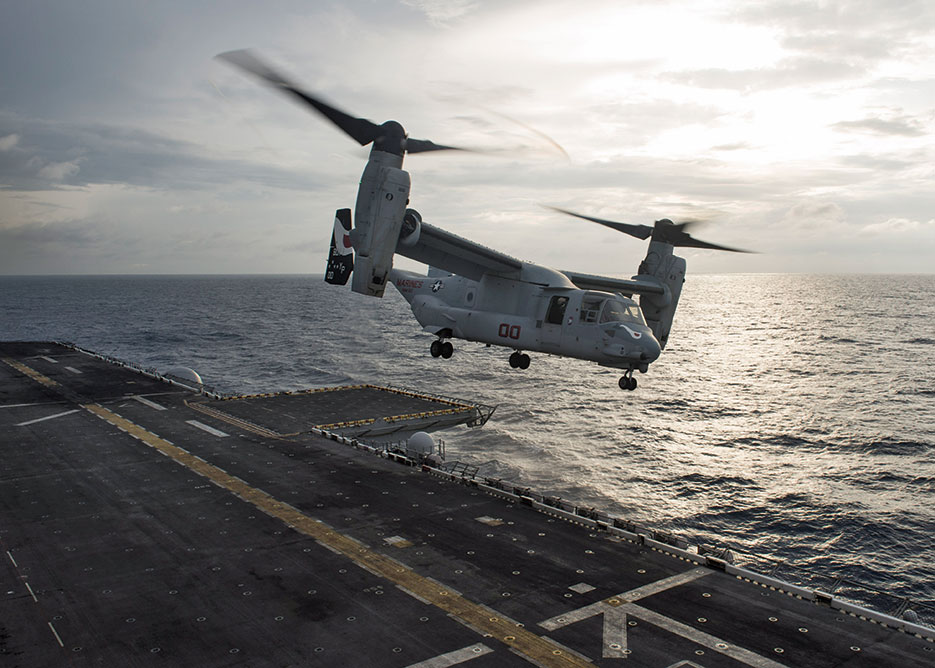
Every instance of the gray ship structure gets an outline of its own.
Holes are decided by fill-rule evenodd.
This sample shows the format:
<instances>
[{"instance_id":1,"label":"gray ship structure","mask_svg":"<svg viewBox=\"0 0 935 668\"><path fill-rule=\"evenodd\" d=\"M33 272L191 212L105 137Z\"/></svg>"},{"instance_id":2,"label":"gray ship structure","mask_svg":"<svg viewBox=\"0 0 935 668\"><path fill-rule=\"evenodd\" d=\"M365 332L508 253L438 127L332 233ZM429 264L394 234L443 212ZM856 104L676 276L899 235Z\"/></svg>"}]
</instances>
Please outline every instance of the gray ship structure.
<instances>
[{"instance_id":1,"label":"gray ship structure","mask_svg":"<svg viewBox=\"0 0 935 668\"><path fill-rule=\"evenodd\" d=\"M236 397L216 395L191 379L172 379L70 346L56 343L1 343L0 348L0 580L0 666L371 666L375 667L628 666L638 667L934 666L935 655L931 610L904 600L878 613L841 580L806 578L728 551L702 546L480 474L474 466L444 460L444 452L413 432L461 424L482 425L494 410L486 405L393 388L362 386Z\"/></svg>"}]
</instances>

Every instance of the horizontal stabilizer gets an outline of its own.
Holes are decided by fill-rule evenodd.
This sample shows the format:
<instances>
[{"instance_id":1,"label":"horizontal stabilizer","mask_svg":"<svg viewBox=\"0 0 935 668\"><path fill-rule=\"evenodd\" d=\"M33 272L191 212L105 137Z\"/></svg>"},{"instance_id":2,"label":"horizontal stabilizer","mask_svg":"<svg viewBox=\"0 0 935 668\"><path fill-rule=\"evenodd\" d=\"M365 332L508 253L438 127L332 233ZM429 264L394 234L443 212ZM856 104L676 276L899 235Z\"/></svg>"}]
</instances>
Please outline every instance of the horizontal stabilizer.
<instances>
[{"instance_id":1,"label":"horizontal stabilizer","mask_svg":"<svg viewBox=\"0 0 935 668\"><path fill-rule=\"evenodd\" d=\"M351 211L348 207L336 211L334 226L325 278L326 282L337 285L345 285L353 270L354 264L354 256L349 234L351 230Z\"/></svg>"}]
</instances>

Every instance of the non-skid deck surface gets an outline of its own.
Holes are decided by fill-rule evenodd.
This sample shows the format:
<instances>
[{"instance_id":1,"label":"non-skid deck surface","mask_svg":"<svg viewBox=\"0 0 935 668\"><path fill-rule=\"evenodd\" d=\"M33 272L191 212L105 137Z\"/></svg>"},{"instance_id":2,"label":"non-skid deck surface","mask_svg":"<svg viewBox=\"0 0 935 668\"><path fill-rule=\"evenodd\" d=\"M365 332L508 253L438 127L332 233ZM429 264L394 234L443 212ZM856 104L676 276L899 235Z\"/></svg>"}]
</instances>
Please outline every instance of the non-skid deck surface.
<instances>
[{"instance_id":1,"label":"non-skid deck surface","mask_svg":"<svg viewBox=\"0 0 935 668\"><path fill-rule=\"evenodd\" d=\"M120 665L261 666L588 666L935 666L931 642L854 617L547 516L531 509L316 436L271 437L204 414L185 404L198 396L70 349L47 344L0 345L0 657L2 666ZM260 422L279 427L275 413L288 407L286 399ZM325 418L353 418L352 411Z\"/></svg>"}]
</instances>

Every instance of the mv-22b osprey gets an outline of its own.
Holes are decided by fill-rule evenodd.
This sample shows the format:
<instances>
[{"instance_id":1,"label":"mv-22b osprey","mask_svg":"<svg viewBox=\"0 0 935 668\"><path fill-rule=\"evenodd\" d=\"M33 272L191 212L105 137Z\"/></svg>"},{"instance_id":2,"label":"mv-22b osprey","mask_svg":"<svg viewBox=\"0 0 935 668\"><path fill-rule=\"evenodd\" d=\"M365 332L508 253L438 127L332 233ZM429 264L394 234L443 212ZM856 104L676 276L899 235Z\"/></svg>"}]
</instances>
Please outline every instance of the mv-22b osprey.
<instances>
[{"instance_id":1,"label":"mv-22b osprey","mask_svg":"<svg viewBox=\"0 0 935 668\"><path fill-rule=\"evenodd\" d=\"M405 153L462 149L409 138L400 124L391 120L378 125L366 119L354 117L305 92L248 51L231 51L218 56L311 106L361 145L373 144L361 178L352 226L350 208L337 210L325 280L342 286L352 276L352 291L380 298L390 282L410 304L413 313L423 329L439 337L429 346L432 357L451 358L454 338L511 348L510 367L526 370L531 362L527 350L577 358L624 370L618 386L631 391L637 387L634 371L645 372L666 345L684 279L686 263L672 252L678 246L738 251L694 239L685 230L691 223L676 224L667 219L656 221L653 227L613 222L558 210L651 242L634 279L619 279L557 270L519 260L426 223L409 205L410 177L401 167ZM429 266L427 275L392 268L396 253ZM639 294L639 304L631 298Z\"/></svg>"}]
</instances>

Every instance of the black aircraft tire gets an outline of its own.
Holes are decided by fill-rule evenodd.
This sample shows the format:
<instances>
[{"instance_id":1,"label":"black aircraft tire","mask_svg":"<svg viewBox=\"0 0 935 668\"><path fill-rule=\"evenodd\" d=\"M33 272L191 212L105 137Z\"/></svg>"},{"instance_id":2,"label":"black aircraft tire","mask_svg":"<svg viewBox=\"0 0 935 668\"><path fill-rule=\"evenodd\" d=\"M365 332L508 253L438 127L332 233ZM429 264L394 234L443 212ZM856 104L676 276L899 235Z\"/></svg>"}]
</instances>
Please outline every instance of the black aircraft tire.
<instances>
[{"instance_id":1,"label":"black aircraft tire","mask_svg":"<svg viewBox=\"0 0 935 668\"><path fill-rule=\"evenodd\" d=\"M450 358L453 353L453 345L447 341L441 344L441 356L446 359Z\"/></svg>"},{"instance_id":2,"label":"black aircraft tire","mask_svg":"<svg viewBox=\"0 0 935 668\"><path fill-rule=\"evenodd\" d=\"M632 391L636 389L638 384L637 379L634 377L630 377L629 380L629 385L628 389Z\"/></svg>"},{"instance_id":3,"label":"black aircraft tire","mask_svg":"<svg viewBox=\"0 0 935 668\"><path fill-rule=\"evenodd\" d=\"M629 382L627 376L623 376L619 379L618 384L619 388L623 390L628 390L629 388Z\"/></svg>"},{"instance_id":4,"label":"black aircraft tire","mask_svg":"<svg viewBox=\"0 0 935 668\"><path fill-rule=\"evenodd\" d=\"M514 352L510 355L509 359L509 363L510 367L516 369L519 365L518 358L518 354Z\"/></svg>"},{"instance_id":5,"label":"black aircraft tire","mask_svg":"<svg viewBox=\"0 0 935 668\"><path fill-rule=\"evenodd\" d=\"M442 342L438 340L433 341L430 347L430 352L433 357L438 358L442 353Z\"/></svg>"},{"instance_id":6,"label":"black aircraft tire","mask_svg":"<svg viewBox=\"0 0 935 668\"><path fill-rule=\"evenodd\" d=\"M518 367L524 370L529 368L530 364L530 357L526 354L520 354L518 358Z\"/></svg>"}]
</instances>

